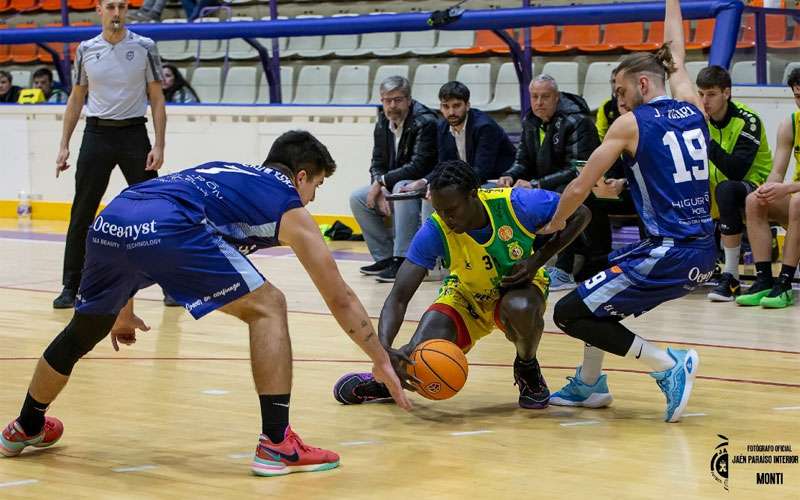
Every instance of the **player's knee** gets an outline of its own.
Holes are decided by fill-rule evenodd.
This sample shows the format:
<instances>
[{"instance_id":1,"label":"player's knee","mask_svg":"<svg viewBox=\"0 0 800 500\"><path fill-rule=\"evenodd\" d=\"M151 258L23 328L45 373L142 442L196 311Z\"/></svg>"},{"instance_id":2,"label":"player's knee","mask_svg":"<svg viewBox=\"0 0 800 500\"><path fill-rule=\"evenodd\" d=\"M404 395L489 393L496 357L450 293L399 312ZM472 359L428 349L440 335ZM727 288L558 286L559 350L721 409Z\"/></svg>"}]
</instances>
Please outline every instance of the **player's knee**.
<instances>
[{"instance_id":1,"label":"player's knee","mask_svg":"<svg viewBox=\"0 0 800 500\"><path fill-rule=\"evenodd\" d=\"M365 206L365 200L361 189L358 189L350 193L349 202L352 214L356 214L358 210Z\"/></svg>"},{"instance_id":2,"label":"player's knee","mask_svg":"<svg viewBox=\"0 0 800 500\"><path fill-rule=\"evenodd\" d=\"M62 375L69 376L76 362L94 348L97 343L109 333L116 319L115 315L94 315L75 313L74 317L67 326L51 343L45 351L43 357L52 368Z\"/></svg>"},{"instance_id":3,"label":"player's knee","mask_svg":"<svg viewBox=\"0 0 800 500\"><path fill-rule=\"evenodd\" d=\"M792 196L790 199L788 212L789 220L794 221L800 220L800 196Z\"/></svg>"},{"instance_id":4,"label":"player's knee","mask_svg":"<svg viewBox=\"0 0 800 500\"><path fill-rule=\"evenodd\" d=\"M264 285L253 291L244 305L243 309L240 314L240 318L247 323L268 317L275 316L284 316L287 311L287 303L285 295L280 290L273 286L265 283Z\"/></svg>"},{"instance_id":5,"label":"player's knee","mask_svg":"<svg viewBox=\"0 0 800 500\"><path fill-rule=\"evenodd\" d=\"M562 298L556 303L554 310L554 321L559 328L570 336L576 337L576 329L572 327L577 320L589 318L593 316L577 292L573 291Z\"/></svg>"},{"instance_id":6,"label":"player's knee","mask_svg":"<svg viewBox=\"0 0 800 500\"><path fill-rule=\"evenodd\" d=\"M755 192L750 194L746 197L745 204L746 215L748 219L758 219L765 218L768 210L767 206L761 204Z\"/></svg>"},{"instance_id":7,"label":"player's knee","mask_svg":"<svg viewBox=\"0 0 800 500\"><path fill-rule=\"evenodd\" d=\"M527 295L510 295L505 297L501 305L501 313L512 322L517 322L514 320L522 320L528 324L534 323L536 321L542 321L542 317L544 312L543 304Z\"/></svg>"}]
</instances>

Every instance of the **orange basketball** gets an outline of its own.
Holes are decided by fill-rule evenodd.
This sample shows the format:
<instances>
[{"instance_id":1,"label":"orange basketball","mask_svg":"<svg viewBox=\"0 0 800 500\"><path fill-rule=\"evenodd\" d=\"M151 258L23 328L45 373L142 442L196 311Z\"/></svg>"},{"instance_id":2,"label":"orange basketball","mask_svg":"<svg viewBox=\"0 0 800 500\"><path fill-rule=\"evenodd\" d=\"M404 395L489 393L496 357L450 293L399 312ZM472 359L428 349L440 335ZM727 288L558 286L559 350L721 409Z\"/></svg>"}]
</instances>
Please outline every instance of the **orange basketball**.
<instances>
[{"instance_id":1,"label":"orange basketball","mask_svg":"<svg viewBox=\"0 0 800 500\"><path fill-rule=\"evenodd\" d=\"M415 364L409 366L409 372L422 382L416 387L418 393L431 400L442 400L451 398L464 386L468 373L468 365L466 357L460 348L455 344L445 340L436 339L426 341L418 345L412 353L411 357Z\"/></svg>"}]
</instances>

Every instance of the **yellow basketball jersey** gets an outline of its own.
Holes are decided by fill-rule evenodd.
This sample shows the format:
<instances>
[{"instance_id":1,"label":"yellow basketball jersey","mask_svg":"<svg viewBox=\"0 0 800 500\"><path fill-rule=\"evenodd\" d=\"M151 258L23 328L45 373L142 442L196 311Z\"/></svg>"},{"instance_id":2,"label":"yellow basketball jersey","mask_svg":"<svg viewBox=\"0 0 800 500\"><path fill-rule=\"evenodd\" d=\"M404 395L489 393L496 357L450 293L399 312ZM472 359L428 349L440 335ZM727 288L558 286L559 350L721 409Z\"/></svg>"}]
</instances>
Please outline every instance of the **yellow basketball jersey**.
<instances>
[{"instance_id":1,"label":"yellow basketball jersey","mask_svg":"<svg viewBox=\"0 0 800 500\"><path fill-rule=\"evenodd\" d=\"M793 152L795 160L795 167L794 182L800 182L800 111L795 111L792 115L793 141Z\"/></svg>"}]
</instances>

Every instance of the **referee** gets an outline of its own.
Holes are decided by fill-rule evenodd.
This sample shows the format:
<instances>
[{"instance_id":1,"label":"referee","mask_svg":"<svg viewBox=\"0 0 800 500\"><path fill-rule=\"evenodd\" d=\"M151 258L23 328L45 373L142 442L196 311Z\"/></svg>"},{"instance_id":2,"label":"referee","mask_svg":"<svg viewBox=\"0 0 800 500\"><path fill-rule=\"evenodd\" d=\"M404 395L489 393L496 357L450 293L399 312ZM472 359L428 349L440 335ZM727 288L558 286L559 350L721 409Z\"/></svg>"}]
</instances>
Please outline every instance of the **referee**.
<instances>
[{"instance_id":1,"label":"referee","mask_svg":"<svg viewBox=\"0 0 800 500\"><path fill-rule=\"evenodd\" d=\"M107 187L112 170L118 164L129 186L153 178L163 162L166 116L162 86L161 62L154 41L126 30L127 0L100 0L96 9L102 25L102 34L82 43L77 50L73 88L65 110L62 137L57 159L56 177L69 167L69 141L86 102L86 124L77 164L75 190L66 242L63 270L63 290L53 303L53 308L73 308L81 278L87 232ZM155 145L151 148L145 125L148 100L150 105L155 129Z\"/></svg>"}]
</instances>

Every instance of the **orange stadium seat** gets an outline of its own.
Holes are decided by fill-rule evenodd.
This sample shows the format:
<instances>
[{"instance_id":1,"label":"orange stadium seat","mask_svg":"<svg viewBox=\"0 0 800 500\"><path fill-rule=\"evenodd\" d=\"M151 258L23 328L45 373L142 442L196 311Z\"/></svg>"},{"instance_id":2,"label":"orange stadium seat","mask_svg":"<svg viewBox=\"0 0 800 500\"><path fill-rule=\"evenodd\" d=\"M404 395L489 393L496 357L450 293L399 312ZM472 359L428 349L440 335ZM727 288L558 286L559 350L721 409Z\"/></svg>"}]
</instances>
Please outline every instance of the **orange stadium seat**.
<instances>
[{"instance_id":1,"label":"orange stadium seat","mask_svg":"<svg viewBox=\"0 0 800 500\"><path fill-rule=\"evenodd\" d=\"M40 0L39 7L43 10L47 12L55 12L60 11L61 5L61 0Z\"/></svg>"},{"instance_id":2,"label":"orange stadium seat","mask_svg":"<svg viewBox=\"0 0 800 500\"><path fill-rule=\"evenodd\" d=\"M71 9L81 11L90 10L94 10L96 4L96 0L69 0L69 5Z\"/></svg>"},{"instance_id":3,"label":"orange stadium seat","mask_svg":"<svg viewBox=\"0 0 800 500\"><path fill-rule=\"evenodd\" d=\"M766 37L768 44L776 42L785 42L787 33L786 18L781 15L766 15ZM754 15L747 15L743 17L743 22L741 38L737 43L737 48L751 48L755 47L755 19Z\"/></svg>"},{"instance_id":4,"label":"orange stadium seat","mask_svg":"<svg viewBox=\"0 0 800 500\"><path fill-rule=\"evenodd\" d=\"M774 49L795 49L800 48L800 24L795 23L793 31L793 35L791 39L768 41L768 47Z\"/></svg>"},{"instance_id":5,"label":"orange stadium seat","mask_svg":"<svg viewBox=\"0 0 800 500\"><path fill-rule=\"evenodd\" d=\"M12 7L11 5L11 1L9 0L0 0L0 14L11 13L14 9L13 5Z\"/></svg>"},{"instance_id":6,"label":"orange stadium seat","mask_svg":"<svg viewBox=\"0 0 800 500\"><path fill-rule=\"evenodd\" d=\"M129 7L132 7L137 8L141 7L144 2L142 1L144 0L129 0Z\"/></svg>"},{"instance_id":7,"label":"orange stadium seat","mask_svg":"<svg viewBox=\"0 0 800 500\"><path fill-rule=\"evenodd\" d=\"M556 35L556 30L555 26L535 26L531 28L531 45L534 50L536 50L537 45L545 45L550 46L555 43ZM509 54L511 49L504 43L501 47L493 48L492 52L496 54ZM517 41L522 49L524 49L524 28L518 31Z\"/></svg>"},{"instance_id":8,"label":"orange stadium seat","mask_svg":"<svg viewBox=\"0 0 800 500\"><path fill-rule=\"evenodd\" d=\"M507 49L507 44L490 30L480 30L476 32L475 41L473 47L461 49L453 49L449 52L456 55L473 55L484 54L497 49ZM513 30L508 29L506 32L513 37Z\"/></svg>"},{"instance_id":9,"label":"orange stadium seat","mask_svg":"<svg viewBox=\"0 0 800 500\"><path fill-rule=\"evenodd\" d=\"M640 22L633 22L629 23L618 23L606 25L602 43L591 45L582 45L577 48L584 52L604 52L616 50L627 44L638 44L644 42L644 23Z\"/></svg>"},{"instance_id":10,"label":"orange stadium seat","mask_svg":"<svg viewBox=\"0 0 800 500\"><path fill-rule=\"evenodd\" d=\"M11 7L18 12L30 12L34 11L39 10L39 4L40 0L10 0Z\"/></svg>"},{"instance_id":11,"label":"orange stadium seat","mask_svg":"<svg viewBox=\"0 0 800 500\"><path fill-rule=\"evenodd\" d=\"M695 28L694 34L690 42L686 42L686 50L700 50L709 48L712 42L715 23L715 19L703 19L697 21ZM685 27L685 33L689 33L688 32Z\"/></svg>"},{"instance_id":12,"label":"orange stadium seat","mask_svg":"<svg viewBox=\"0 0 800 500\"><path fill-rule=\"evenodd\" d=\"M599 25L591 25L587 26L581 25L568 25L563 28L559 45L544 46L544 45L537 47L537 51L549 53L566 52L581 46L597 45L600 41L600 29Z\"/></svg>"},{"instance_id":13,"label":"orange stadium seat","mask_svg":"<svg viewBox=\"0 0 800 500\"><path fill-rule=\"evenodd\" d=\"M664 23L659 21L660 22L651 22L647 38L644 43L640 43L632 44L628 43L624 44L624 49L628 51L653 51L658 49L663 44L664 36ZM691 31L689 21L684 21L684 34L685 42L688 46L690 39Z\"/></svg>"},{"instance_id":14,"label":"orange stadium seat","mask_svg":"<svg viewBox=\"0 0 800 500\"><path fill-rule=\"evenodd\" d=\"M39 49L36 44L16 44L11 46L10 53L12 62L19 63L31 63L39 60ZM37 27L36 23L23 23L15 26L16 29L28 29Z\"/></svg>"}]
</instances>

